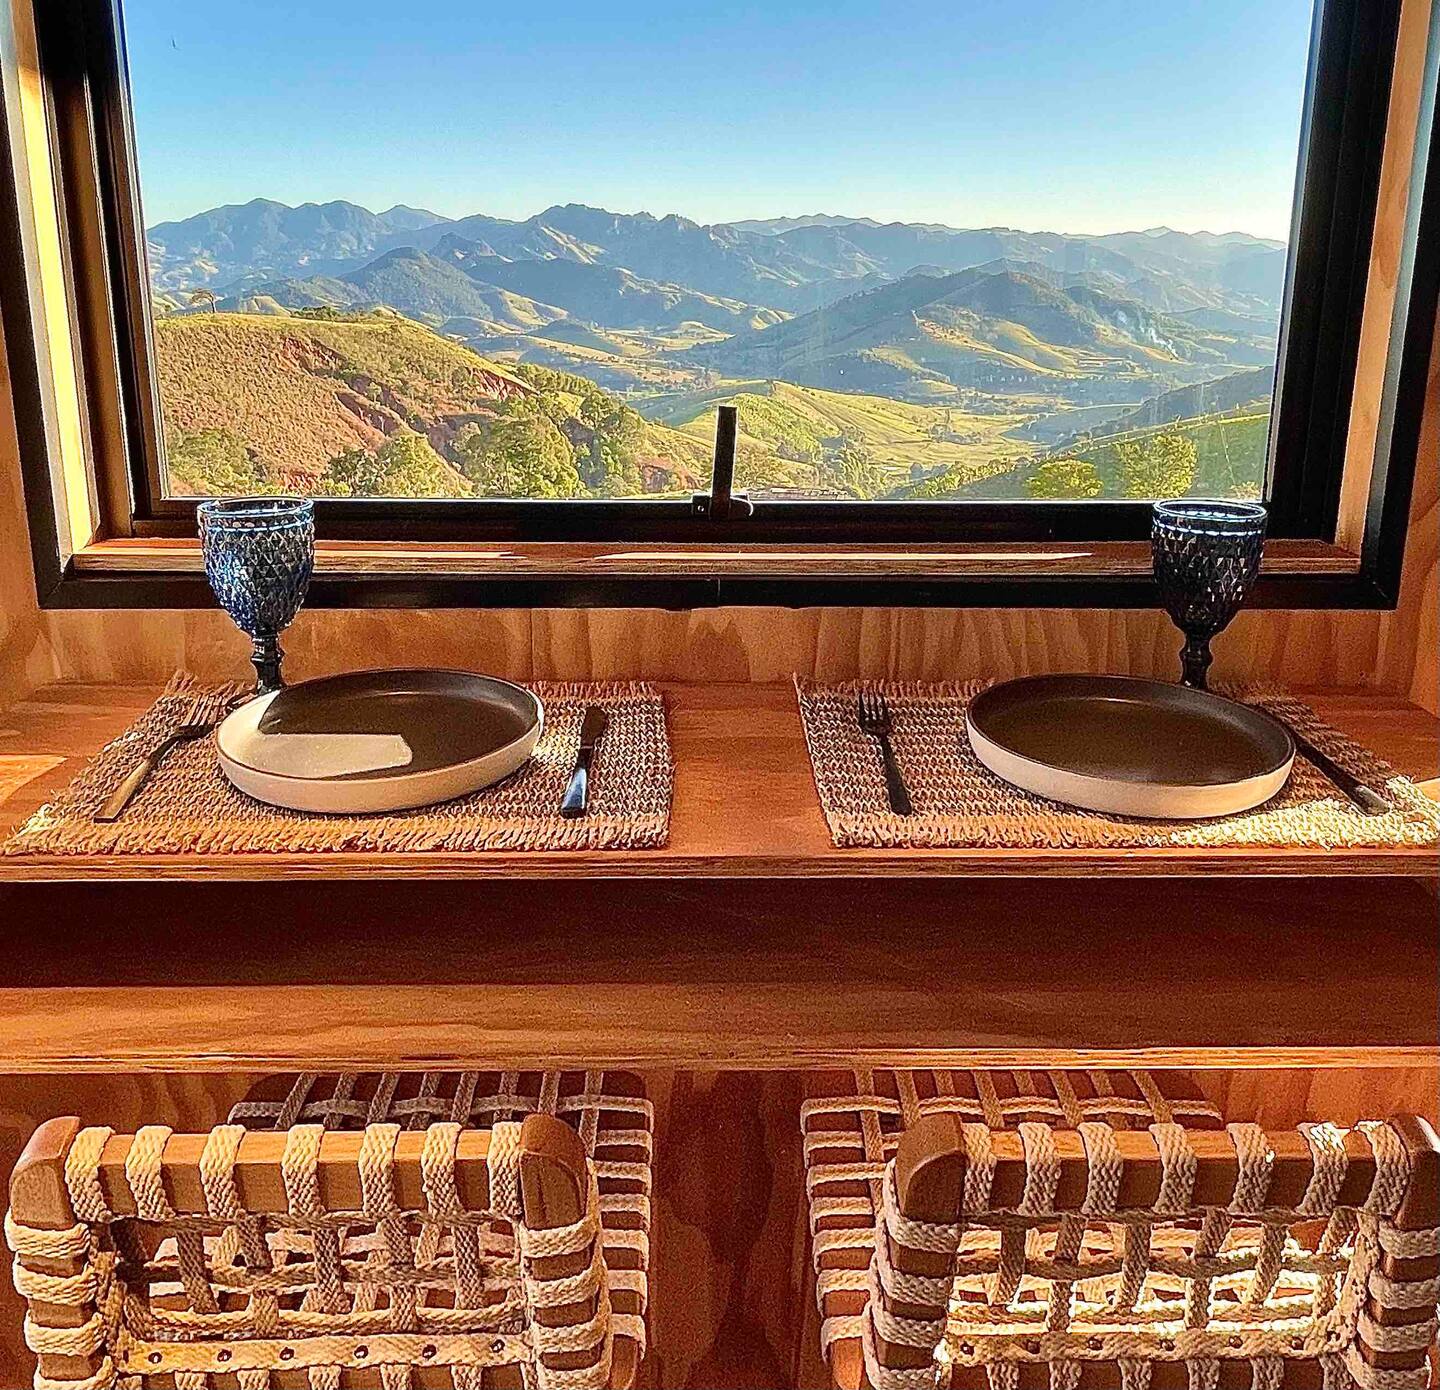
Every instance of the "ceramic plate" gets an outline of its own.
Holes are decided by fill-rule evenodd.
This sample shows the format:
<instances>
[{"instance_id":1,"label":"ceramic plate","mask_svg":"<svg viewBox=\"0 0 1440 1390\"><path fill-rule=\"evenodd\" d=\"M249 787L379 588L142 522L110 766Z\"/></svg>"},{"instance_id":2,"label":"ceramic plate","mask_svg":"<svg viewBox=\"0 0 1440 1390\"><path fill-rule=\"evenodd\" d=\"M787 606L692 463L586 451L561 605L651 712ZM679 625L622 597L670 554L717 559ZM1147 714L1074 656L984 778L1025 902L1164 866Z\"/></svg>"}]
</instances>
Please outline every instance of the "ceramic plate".
<instances>
[{"instance_id":1,"label":"ceramic plate","mask_svg":"<svg viewBox=\"0 0 1440 1390\"><path fill-rule=\"evenodd\" d=\"M1273 717L1253 707L1176 684L1114 676L1060 675L1018 679L991 687L972 701L965 716L970 743L980 761L1004 780L1038 795L1084 808L1118 815L1195 820L1247 811L1273 797L1287 781L1296 752L1289 731Z\"/></svg>"},{"instance_id":2,"label":"ceramic plate","mask_svg":"<svg viewBox=\"0 0 1440 1390\"><path fill-rule=\"evenodd\" d=\"M446 801L498 782L518 769L532 754L543 728L543 709L532 692L498 679L459 671L399 670L351 673L302 683L254 700L229 715L216 733L221 767L237 788L264 802L296 810L343 814L401 810Z\"/></svg>"}]
</instances>

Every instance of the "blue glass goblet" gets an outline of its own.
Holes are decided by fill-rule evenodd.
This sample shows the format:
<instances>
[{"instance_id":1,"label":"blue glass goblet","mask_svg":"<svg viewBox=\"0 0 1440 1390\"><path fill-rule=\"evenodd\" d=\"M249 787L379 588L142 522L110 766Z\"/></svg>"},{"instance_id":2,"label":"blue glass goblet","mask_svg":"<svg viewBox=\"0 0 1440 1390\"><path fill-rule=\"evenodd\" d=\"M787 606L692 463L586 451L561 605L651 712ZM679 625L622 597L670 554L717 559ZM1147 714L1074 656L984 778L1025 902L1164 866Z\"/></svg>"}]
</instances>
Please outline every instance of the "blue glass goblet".
<instances>
[{"instance_id":1,"label":"blue glass goblet","mask_svg":"<svg viewBox=\"0 0 1440 1390\"><path fill-rule=\"evenodd\" d=\"M256 695L265 694L282 688L280 635L289 625L302 605L314 568L314 506L309 499L281 497L213 499L199 504L198 515L206 575L222 608L252 641L251 658L257 674Z\"/></svg>"},{"instance_id":2,"label":"blue glass goblet","mask_svg":"<svg viewBox=\"0 0 1440 1390\"><path fill-rule=\"evenodd\" d=\"M1266 508L1256 503L1186 498L1155 503L1152 520L1152 558L1163 606L1187 638L1182 651L1183 685L1207 689L1207 672L1212 660L1209 642L1233 620L1258 575L1267 525Z\"/></svg>"}]
</instances>

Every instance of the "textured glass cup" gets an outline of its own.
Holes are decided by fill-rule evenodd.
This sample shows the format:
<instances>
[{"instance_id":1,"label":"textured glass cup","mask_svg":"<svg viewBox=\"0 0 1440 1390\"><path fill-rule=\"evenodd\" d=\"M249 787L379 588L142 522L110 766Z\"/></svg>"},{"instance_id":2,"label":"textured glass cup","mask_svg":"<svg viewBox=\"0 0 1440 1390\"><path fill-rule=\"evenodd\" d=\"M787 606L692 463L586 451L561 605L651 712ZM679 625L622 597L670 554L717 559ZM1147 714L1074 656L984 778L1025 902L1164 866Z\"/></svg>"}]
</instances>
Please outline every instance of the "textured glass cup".
<instances>
[{"instance_id":1,"label":"textured glass cup","mask_svg":"<svg viewBox=\"0 0 1440 1390\"><path fill-rule=\"evenodd\" d=\"M1212 660L1209 641L1229 624L1242 605L1259 572L1267 523L1267 511L1260 504L1208 499L1180 499L1155 503L1152 521L1152 551L1154 570L1164 608L1187 638L1181 653L1184 685L1206 690L1207 672Z\"/></svg>"},{"instance_id":2,"label":"textured glass cup","mask_svg":"<svg viewBox=\"0 0 1440 1390\"><path fill-rule=\"evenodd\" d=\"M256 694L265 694L282 688L280 634L289 626L301 606L314 570L314 503L304 498L264 498L216 499L199 504L198 515L206 575L222 608L252 641L251 658L257 674Z\"/></svg>"}]
</instances>

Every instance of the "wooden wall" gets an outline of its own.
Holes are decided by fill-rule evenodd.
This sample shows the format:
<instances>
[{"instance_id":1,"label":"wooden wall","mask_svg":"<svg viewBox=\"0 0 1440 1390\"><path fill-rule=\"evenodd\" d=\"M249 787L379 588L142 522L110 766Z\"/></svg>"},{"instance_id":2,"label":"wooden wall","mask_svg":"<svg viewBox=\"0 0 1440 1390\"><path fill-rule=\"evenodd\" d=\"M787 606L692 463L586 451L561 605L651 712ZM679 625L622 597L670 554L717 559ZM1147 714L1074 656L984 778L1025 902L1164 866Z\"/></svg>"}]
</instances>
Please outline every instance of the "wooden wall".
<instances>
[{"instance_id":1,"label":"wooden wall","mask_svg":"<svg viewBox=\"0 0 1440 1390\"><path fill-rule=\"evenodd\" d=\"M14 422L4 364L3 342L0 342L0 709L40 679L53 676L53 658L42 632L42 622L37 608L25 516Z\"/></svg>"},{"instance_id":2,"label":"wooden wall","mask_svg":"<svg viewBox=\"0 0 1440 1390\"><path fill-rule=\"evenodd\" d=\"M1169 675L1175 670L1176 634L1160 614L1096 611L730 609L683 614L654 611L576 611L310 612L303 615L287 642L293 676L304 676L364 665L447 664L480 668L519 679L649 676L668 680L781 680L795 672L822 678L886 675L931 678L1073 669ZM1401 604L1395 613L1245 613L1216 644L1218 678L1392 690L1440 711L1440 378L1434 361ZM205 675L244 675L243 642L218 612L37 612L24 535L14 427L0 359L0 708L23 690L51 680L163 680L180 667ZM1352 461L1367 460L1373 448L1383 362L1400 262L1402 232L1431 0L1404 0L1399 66L1392 103L1350 441ZM1368 469L1348 468L1342 505L1342 539L1357 539Z\"/></svg>"}]
</instances>

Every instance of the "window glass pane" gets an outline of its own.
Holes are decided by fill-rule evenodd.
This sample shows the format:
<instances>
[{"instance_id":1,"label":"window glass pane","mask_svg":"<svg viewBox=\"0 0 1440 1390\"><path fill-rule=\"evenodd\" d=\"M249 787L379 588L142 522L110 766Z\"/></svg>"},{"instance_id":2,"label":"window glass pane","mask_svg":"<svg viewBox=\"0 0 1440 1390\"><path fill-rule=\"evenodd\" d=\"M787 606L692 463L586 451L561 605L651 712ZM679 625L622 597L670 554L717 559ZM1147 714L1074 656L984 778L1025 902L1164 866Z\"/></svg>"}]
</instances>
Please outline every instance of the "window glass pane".
<instances>
[{"instance_id":1,"label":"window glass pane","mask_svg":"<svg viewBox=\"0 0 1440 1390\"><path fill-rule=\"evenodd\" d=\"M1030 4L780 0L678 4L670 0L397 10L392 0L125 0L169 496L280 489L346 497L682 498L707 480L717 402L740 407L739 483L760 496L801 500L1100 498L1262 494L1310 22L1309 0L1035 0Z\"/></svg>"}]
</instances>

